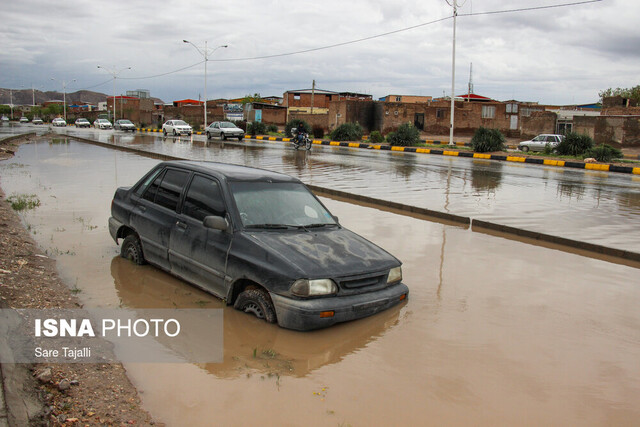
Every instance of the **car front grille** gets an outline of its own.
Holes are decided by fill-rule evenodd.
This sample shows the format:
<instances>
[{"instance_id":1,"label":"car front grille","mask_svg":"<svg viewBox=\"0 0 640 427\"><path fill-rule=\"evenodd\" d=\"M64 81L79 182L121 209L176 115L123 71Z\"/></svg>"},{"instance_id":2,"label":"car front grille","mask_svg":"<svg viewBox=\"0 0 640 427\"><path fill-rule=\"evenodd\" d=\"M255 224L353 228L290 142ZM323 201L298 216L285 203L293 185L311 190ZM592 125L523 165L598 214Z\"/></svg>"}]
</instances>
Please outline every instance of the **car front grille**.
<instances>
[{"instance_id":1,"label":"car front grille","mask_svg":"<svg viewBox=\"0 0 640 427\"><path fill-rule=\"evenodd\" d=\"M356 290L369 287L382 286L386 285L387 272L378 272L376 273L363 275L353 276L338 278L338 283L341 288L347 290Z\"/></svg>"}]
</instances>

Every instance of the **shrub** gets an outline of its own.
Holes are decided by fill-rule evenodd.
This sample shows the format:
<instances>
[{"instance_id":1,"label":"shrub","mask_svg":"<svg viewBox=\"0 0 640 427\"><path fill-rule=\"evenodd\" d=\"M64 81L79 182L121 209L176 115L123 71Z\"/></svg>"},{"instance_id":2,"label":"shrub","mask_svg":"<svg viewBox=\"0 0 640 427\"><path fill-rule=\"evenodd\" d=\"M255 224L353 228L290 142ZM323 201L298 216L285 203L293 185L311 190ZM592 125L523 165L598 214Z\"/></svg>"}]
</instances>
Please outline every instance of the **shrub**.
<instances>
[{"instance_id":1,"label":"shrub","mask_svg":"<svg viewBox=\"0 0 640 427\"><path fill-rule=\"evenodd\" d=\"M614 159L623 158L623 153L619 150L607 144L603 144L586 151L586 157L592 157L601 162L609 162Z\"/></svg>"},{"instance_id":2,"label":"shrub","mask_svg":"<svg viewBox=\"0 0 640 427\"><path fill-rule=\"evenodd\" d=\"M406 123L399 126L398 130L387 135L387 140L391 146L413 146L418 144L419 140L420 132L414 125L409 123Z\"/></svg>"},{"instance_id":3,"label":"shrub","mask_svg":"<svg viewBox=\"0 0 640 427\"><path fill-rule=\"evenodd\" d=\"M312 130L313 137L316 138L321 139L324 137L325 131L324 133L324 128L320 126L314 126Z\"/></svg>"},{"instance_id":4,"label":"shrub","mask_svg":"<svg viewBox=\"0 0 640 427\"><path fill-rule=\"evenodd\" d=\"M267 127L264 123L260 122L251 122L248 126L247 133L249 133L254 136L258 134L265 134L266 132Z\"/></svg>"},{"instance_id":5,"label":"shrub","mask_svg":"<svg viewBox=\"0 0 640 427\"><path fill-rule=\"evenodd\" d=\"M370 133L369 141L376 144L381 143L385 140L385 139L379 131L374 131Z\"/></svg>"},{"instance_id":6,"label":"shrub","mask_svg":"<svg viewBox=\"0 0 640 427\"><path fill-rule=\"evenodd\" d=\"M587 135L570 132L565 137L556 147L557 152L561 155L581 156L587 153L593 146L593 140Z\"/></svg>"},{"instance_id":7,"label":"shrub","mask_svg":"<svg viewBox=\"0 0 640 427\"><path fill-rule=\"evenodd\" d=\"M362 139L363 134L363 130L359 123L344 123L339 126L331 132L331 139L337 141L358 141Z\"/></svg>"},{"instance_id":8,"label":"shrub","mask_svg":"<svg viewBox=\"0 0 640 427\"><path fill-rule=\"evenodd\" d=\"M287 122L285 126L285 136L290 138L293 136L291 132L292 127L293 128L297 128L299 124L299 123L303 123L306 130L309 131L311 128L309 124L305 121L301 119L295 118Z\"/></svg>"},{"instance_id":9,"label":"shrub","mask_svg":"<svg viewBox=\"0 0 640 427\"><path fill-rule=\"evenodd\" d=\"M25 194L14 194L7 198L7 200L13 209L17 211L28 210L33 209L40 206L40 201L36 194L30 194L32 195Z\"/></svg>"},{"instance_id":10,"label":"shrub","mask_svg":"<svg viewBox=\"0 0 640 427\"><path fill-rule=\"evenodd\" d=\"M501 151L505 149L505 143L506 139L498 129L491 129L480 127L475 133L471 140L471 146L474 151L480 153L497 151Z\"/></svg>"},{"instance_id":11,"label":"shrub","mask_svg":"<svg viewBox=\"0 0 640 427\"><path fill-rule=\"evenodd\" d=\"M278 128L277 125L273 124L269 124L267 127L267 132L270 133L276 133L278 132Z\"/></svg>"}]
</instances>

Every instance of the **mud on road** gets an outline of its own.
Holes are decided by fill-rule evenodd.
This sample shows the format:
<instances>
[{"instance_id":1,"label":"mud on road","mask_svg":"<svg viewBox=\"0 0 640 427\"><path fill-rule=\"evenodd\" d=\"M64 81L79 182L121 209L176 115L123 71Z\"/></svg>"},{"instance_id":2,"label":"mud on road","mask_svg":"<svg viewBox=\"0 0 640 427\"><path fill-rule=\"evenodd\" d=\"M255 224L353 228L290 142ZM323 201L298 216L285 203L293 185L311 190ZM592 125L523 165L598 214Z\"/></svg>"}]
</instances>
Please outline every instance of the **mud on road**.
<instances>
[{"instance_id":1,"label":"mud on road","mask_svg":"<svg viewBox=\"0 0 640 427\"><path fill-rule=\"evenodd\" d=\"M3 364L1 370L10 425L157 425L143 409L136 388L130 383L122 364ZM9 203L1 187L2 181L0 176L0 279L0 308L81 308L79 300L57 274L56 261L47 256L36 244ZM10 158L21 143L37 141L48 136L38 137L31 136L24 139L5 142L0 141L0 161Z\"/></svg>"}]
</instances>

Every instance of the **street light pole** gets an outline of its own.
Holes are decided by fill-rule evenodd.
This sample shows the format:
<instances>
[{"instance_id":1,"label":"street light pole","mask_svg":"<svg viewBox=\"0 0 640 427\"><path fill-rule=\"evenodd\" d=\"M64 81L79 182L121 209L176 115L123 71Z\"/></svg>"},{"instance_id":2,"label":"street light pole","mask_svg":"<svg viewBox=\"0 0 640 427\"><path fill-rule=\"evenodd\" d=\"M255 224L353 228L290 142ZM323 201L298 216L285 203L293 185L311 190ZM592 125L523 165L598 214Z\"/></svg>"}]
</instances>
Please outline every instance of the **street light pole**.
<instances>
[{"instance_id":1,"label":"street light pole","mask_svg":"<svg viewBox=\"0 0 640 427\"><path fill-rule=\"evenodd\" d=\"M453 27L452 68L452 77L451 100L450 127L450 132L449 145L454 145L453 139L454 129L454 116L455 94L455 58L456 36L456 28L457 8L459 7L456 0L451 0L451 3L447 0L448 4L453 7Z\"/></svg>"},{"instance_id":2,"label":"street light pole","mask_svg":"<svg viewBox=\"0 0 640 427\"><path fill-rule=\"evenodd\" d=\"M103 69L113 76L113 119L112 119L115 123L116 117L116 81L117 75L121 72L125 70L129 70L133 67L126 67L119 70L118 70L114 67L113 69L109 69L98 64L97 68Z\"/></svg>"},{"instance_id":3,"label":"street light pole","mask_svg":"<svg viewBox=\"0 0 640 427\"><path fill-rule=\"evenodd\" d=\"M67 119L66 110L66 88L67 82L63 81L60 82L62 82L63 92L63 105L64 117L65 123ZM75 80L77 79L73 79L70 83L77 81ZM52 81L54 81L57 79L51 78Z\"/></svg>"},{"instance_id":4,"label":"street light pole","mask_svg":"<svg viewBox=\"0 0 640 427\"><path fill-rule=\"evenodd\" d=\"M205 61L204 87L204 120L203 129L208 125L207 116L207 67L208 57L214 53L217 49L222 48L227 48L229 45L221 45L209 51L206 40L205 42L203 50L191 42L187 40L183 40L184 43L190 44L204 57Z\"/></svg>"}]
</instances>

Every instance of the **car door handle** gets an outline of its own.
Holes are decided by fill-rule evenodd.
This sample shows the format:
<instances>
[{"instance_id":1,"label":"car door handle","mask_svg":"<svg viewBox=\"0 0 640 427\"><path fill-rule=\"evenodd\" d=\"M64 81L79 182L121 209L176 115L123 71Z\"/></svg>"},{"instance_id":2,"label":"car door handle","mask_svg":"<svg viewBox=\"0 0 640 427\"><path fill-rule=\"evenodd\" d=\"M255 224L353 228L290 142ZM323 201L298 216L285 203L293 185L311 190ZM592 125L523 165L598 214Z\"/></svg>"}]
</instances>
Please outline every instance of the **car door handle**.
<instances>
[{"instance_id":1,"label":"car door handle","mask_svg":"<svg viewBox=\"0 0 640 427\"><path fill-rule=\"evenodd\" d=\"M186 223L181 221L177 221L176 223L176 227L177 225L178 227L183 229L187 229L187 225Z\"/></svg>"},{"instance_id":2,"label":"car door handle","mask_svg":"<svg viewBox=\"0 0 640 427\"><path fill-rule=\"evenodd\" d=\"M146 211L146 207L142 205L137 205L136 208L137 208L141 211L144 212Z\"/></svg>"}]
</instances>

